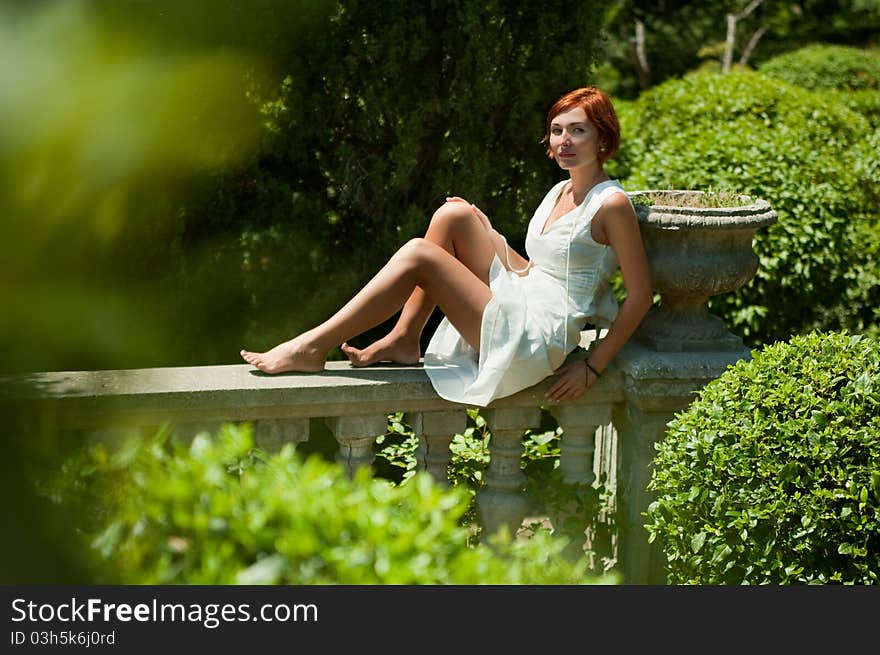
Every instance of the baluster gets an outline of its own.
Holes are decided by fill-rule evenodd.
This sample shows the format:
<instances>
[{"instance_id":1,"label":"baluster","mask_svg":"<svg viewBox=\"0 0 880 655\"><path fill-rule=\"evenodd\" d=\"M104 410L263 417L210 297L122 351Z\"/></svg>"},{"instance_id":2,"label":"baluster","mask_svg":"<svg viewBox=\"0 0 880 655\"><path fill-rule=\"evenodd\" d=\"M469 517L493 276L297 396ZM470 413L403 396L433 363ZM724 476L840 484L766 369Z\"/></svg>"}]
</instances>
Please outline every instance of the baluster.
<instances>
[{"instance_id":1,"label":"baluster","mask_svg":"<svg viewBox=\"0 0 880 655\"><path fill-rule=\"evenodd\" d=\"M349 475L353 476L357 469L364 466L372 466L374 459L373 445L377 437L387 431L388 421L387 415L347 416L328 417L325 422L339 445L339 450L336 456L336 461L342 464L346 469Z\"/></svg>"},{"instance_id":2,"label":"baluster","mask_svg":"<svg viewBox=\"0 0 880 655\"><path fill-rule=\"evenodd\" d=\"M617 468L617 433L613 424L609 423L601 427L596 434L596 452L594 456L593 471L595 475L601 478L604 474L605 480L604 485L613 495L616 488Z\"/></svg>"},{"instance_id":3,"label":"baluster","mask_svg":"<svg viewBox=\"0 0 880 655\"><path fill-rule=\"evenodd\" d=\"M504 526L511 536L519 529L526 514L528 505L523 490L526 479L520 467L523 450L522 440L525 430L540 424L540 409L523 407L486 410L486 420L491 432L489 447L491 459L485 478L485 486L477 492L477 510L480 523L485 533L491 536Z\"/></svg>"},{"instance_id":4,"label":"baluster","mask_svg":"<svg viewBox=\"0 0 880 655\"><path fill-rule=\"evenodd\" d=\"M420 440L416 451L416 456L419 470L427 470L437 482L446 485L450 485L447 471L450 459L450 453L449 446L455 434L463 433L467 423L467 413L461 409L449 411L420 412L414 414L410 424Z\"/></svg>"},{"instance_id":5,"label":"baluster","mask_svg":"<svg viewBox=\"0 0 880 655\"><path fill-rule=\"evenodd\" d=\"M611 419L611 405L560 405L548 409L563 429L563 433L560 442L560 467L565 482L569 484L589 485L595 481L594 462L597 429L601 426L609 423Z\"/></svg>"},{"instance_id":6,"label":"baluster","mask_svg":"<svg viewBox=\"0 0 880 655\"><path fill-rule=\"evenodd\" d=\"M289 443L297 444L307 441L309 436L309 418L289 418L287 419L260 419L255 422L255 439L257 444L268 452L278 452L284 444Z\"/></svg>"},{"instance_id":7,"label":"baluster","mask_svg":"<svg viewBox=\"0 0 880 655\"><path fill-rule=\"evenodd\" d=\"M596 433L601 426L610 422L612 409L610 405L569 405L552 406L549 410L563 430L560 442L560 469L565 483L582 486L592 485L596 480L595 467ZM588 523L590 519L573 499L563 507L559 508L551 518L554 528L571 539L571 544L567 551L572 557L583 556L585 543L594 542L594 535L588 534ZM595 564L595 558L591 556L591 564ZM591 543L591 548L596 547L596 543Z\"/></svg>"}]
</instances>

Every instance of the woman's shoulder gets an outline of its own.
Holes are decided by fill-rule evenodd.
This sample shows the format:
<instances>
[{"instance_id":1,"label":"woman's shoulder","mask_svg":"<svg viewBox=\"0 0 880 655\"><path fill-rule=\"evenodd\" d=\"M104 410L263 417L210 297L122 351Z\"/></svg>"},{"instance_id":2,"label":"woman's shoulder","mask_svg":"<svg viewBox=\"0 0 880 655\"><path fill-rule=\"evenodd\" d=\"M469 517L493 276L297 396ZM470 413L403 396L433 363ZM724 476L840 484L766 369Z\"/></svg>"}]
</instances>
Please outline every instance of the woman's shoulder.
<instances>
[{"instance_id":1,"label":"woman's shoulder","mask_svg":"<svg viewBox=\"0 0 880 655\"><path fill-rule=\"evenodd\" d=\"M632 203L630 197L623 187L617 183L613 185L610 185L606 192L605 200L603 204L632 208Z\"/></svg>"},{"instance_id":2,"label":"woman's shoulder","mask_svg":"<svg viewBox=\"0 0 880 655\"><path fill-rule=\"evenodd\" d=\"M612 178L599 183L597 186L601 192L609 196L618 194L618 192L625 194L627 194L621 182L617 179Z\"/></svg>"},{"instance_id":3,"label":"woman's shoulder","mask_svg":"<svg viewBox=\"0 0 880 655\"><path fill-rule=\"evenodd\" d=\"M611 187L606 190L605 196L592 221L591 234L598 243L615 247L613 242L617 242L622 237L628 240L633 235L639 235L638 219L628 194L620 187Z\"/></svg>"},{"instance_id":4,"label":"woman's shoulder","mask_svg":"<svg viewBox=\"0 0 880 655\"><path fill-rule=\"evenodd\" d=\"M608 207L633 210L633 207L629 195L619 181L615 179L610 179L603 183L600 191L601 197L601 206Z\"/></svg>"},{"instance_id":5,"label":"woman's shoulder","mask_svg":"<svg viewBox=\"0 0 880 655\"><path fill-rule=\"evenodd\" d=\"M616 180L609 180L605 189L603 189L603 196L601 200L601 204L596 213L596 217L600 222L604 222L611 217L615 221L621 218L628 220L637 221L635 211L631 201L630 197L621 184Z\"/></svg>"}]
</instances>

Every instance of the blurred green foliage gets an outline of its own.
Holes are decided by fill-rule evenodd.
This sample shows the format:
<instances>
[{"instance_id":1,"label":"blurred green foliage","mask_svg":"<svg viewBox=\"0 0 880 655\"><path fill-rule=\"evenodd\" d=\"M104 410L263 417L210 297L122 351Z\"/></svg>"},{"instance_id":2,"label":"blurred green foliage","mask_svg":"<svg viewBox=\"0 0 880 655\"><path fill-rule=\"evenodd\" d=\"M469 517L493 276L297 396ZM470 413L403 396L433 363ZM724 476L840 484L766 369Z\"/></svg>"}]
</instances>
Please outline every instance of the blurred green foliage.
<instances>
[{"instance_id":1,"label":"blurred green foliage","mask_svg":"<svg viewBox=\"0 0 880 655\"><path fill-rule=\"evenodd\" d=\"M189 197L198 181L254 157L260 133L259 114L247 97L248 82L265 74L255 54L217 47L205 48L150 42L134 23L111 19L125 3L133 10L145 3L44 2L0 8L0 72L5 96L0 107L0 197L5 241L0 302L11 308L14 319L0 324L0 336L13 347L1 366L3 371L112 366L120 362L149 363L148 353L163 350L164 337L174 333L169 314L152 312L159 298L174 298L162 278L170 255L178 254L181 204ZM174 3L152 3L154 11Z\"/></svg>"},{"instance_id":2,"label":"blurred green foliage","mask_svg":"<svg viewBox=\"0 0 880 655\"><path fill-rule=\"evenodd\" d=\"M765 347L750 361L740 361L701 391L696 401L671 422L665 439L658 443L650 487L657 495L647 514L647 530L666 555L669 584L877 584L880 579L880 420L880 342L875 338L836 332L815 332Z\"/></svg>"},{"instance_id":3,"label":"blurred green foliage","mask_svg":"<svg viewBox=\"0 0 880 655\"><path fill-rule=\"evenodd\" d=\"M193 1L46 0L0 3L0 213L3 230L3 255L0 260L0 335L6 346L0 372L156 365L201 352L196 335L210 324L189 322L212 297L235 303L236 267L219 270L214 264L218 250L185 248L185 207L216 187L217 177L257 156L263 128L261 114L251 97L252 89L277 77L268 58L253 48L277 45L276 53L287 52L320 13L321 3L233 2L210 7ZM6 450L0 465L0 521L12 534L3 544L2 578L55 583L82 579L79 554L69 540L70 516L60 517L30 490L22 469L59 455L75 444L21 415L20 408L1 399ZM201 289L179 273L212 270ZM268 38L267 25L279 39ZM308 5L318 9L295 13Z\"/></svg>"},{"instance_id":4,"label":"blurred green foliage","mask_svg":"<svg viewBox=\"0 0 880 655\"><path fill-rule=\"evenodd\" d=\"M341 466L314 455L303 460L290 445L271 456L255 448L249 427L226 425L214 436L204 432L188 444L174 440L166 430L150 440L131 440L114 452L99 445L80 451L68 461L59 479L44 486L66 510L88 518L76 533L93 555L97 582L113 584L585 584L614 580L586 576L586 559L569 560L563 553L568 541L543 530L526 539L513 539L500 533L480 544L469 544L469 530L459 522L468 505L469 495L458 488L443 489L426 473L419 473L398 484L376 477L364 467L351 479Z\"/></svg>"},{"instance_id":5,"label":"blurred green foliage","mask_svg":"<svg viewBox=\"0 0 880 655\"><path fill-rule=\"evenodd\" d=\"M608 167L631 189L730 189L767 200L778 213L778 222L755 234L754 247L760 262L756 277L737 292L712 298L709 308L726 320L731 330L753 347L814 330L848 329L854 332L876 331L880 325L880 267L877 255L880 248L880 179L876 175L876 136L866 119L829 98L741 68L726 75L701 71L653 88L631 103L622 103L619 110L625 135L620 155Z\"/></svg>"}]
</instances>

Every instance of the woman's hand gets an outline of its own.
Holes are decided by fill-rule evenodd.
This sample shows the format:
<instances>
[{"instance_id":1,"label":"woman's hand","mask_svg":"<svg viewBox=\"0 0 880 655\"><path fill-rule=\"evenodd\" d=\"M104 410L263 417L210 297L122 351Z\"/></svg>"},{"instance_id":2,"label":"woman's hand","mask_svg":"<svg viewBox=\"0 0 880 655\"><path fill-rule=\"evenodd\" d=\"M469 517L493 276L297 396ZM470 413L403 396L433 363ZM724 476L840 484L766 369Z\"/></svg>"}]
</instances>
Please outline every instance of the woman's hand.
<instances>
[{"instance_id":1,"label":"woman's hand","mask_svg":"<svg viewBox=\"0 0 880 655\"><path fill-rule=\"evenodd\" d=\"M576 399L595 383L597 376L587 368L585 359L560 366L553 374L557 377L545 394L545 399L551 402L557 402Z\"/></svg>"}]
</instances>

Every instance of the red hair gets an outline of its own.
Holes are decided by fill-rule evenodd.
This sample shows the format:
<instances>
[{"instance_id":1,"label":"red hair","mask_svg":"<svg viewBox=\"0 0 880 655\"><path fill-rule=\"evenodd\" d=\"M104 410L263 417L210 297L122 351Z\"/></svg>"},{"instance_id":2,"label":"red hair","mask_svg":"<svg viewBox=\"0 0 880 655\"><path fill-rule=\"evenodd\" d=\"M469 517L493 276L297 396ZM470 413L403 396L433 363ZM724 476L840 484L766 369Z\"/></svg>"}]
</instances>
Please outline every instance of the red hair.
<instances>
[{"instance_id":1,"label":"red hair","mask_svg":"<svg viewBox=\"0 0 880 655\"><path fill-rule=\"evenodd\" d=\"M606 93L595 87L583 87L569 92L560 97L552 106L547 115L545 135L541 142L546 144L548 157L554 159L554 153L549 149L550 130L553 119L560 114L580 106L585 111L587 118L597 129L601 148L597 156L598 160L602 164L617 153L620 141L620 128L617 116L611 101Z\"/></svg>"}]
</instances>

